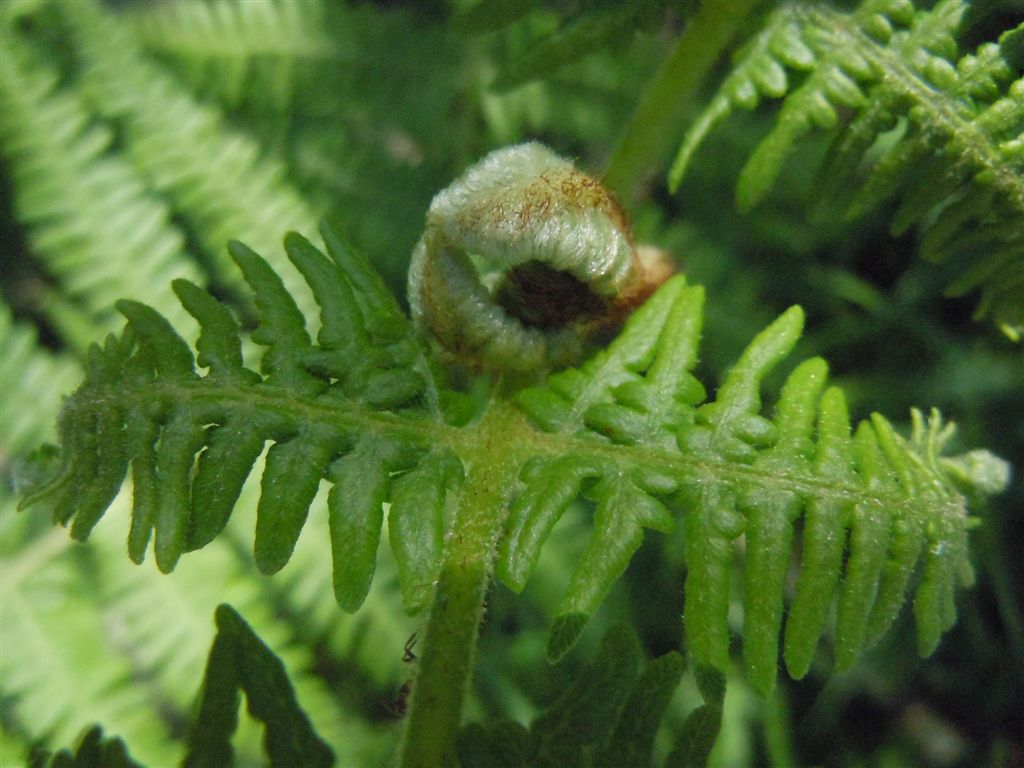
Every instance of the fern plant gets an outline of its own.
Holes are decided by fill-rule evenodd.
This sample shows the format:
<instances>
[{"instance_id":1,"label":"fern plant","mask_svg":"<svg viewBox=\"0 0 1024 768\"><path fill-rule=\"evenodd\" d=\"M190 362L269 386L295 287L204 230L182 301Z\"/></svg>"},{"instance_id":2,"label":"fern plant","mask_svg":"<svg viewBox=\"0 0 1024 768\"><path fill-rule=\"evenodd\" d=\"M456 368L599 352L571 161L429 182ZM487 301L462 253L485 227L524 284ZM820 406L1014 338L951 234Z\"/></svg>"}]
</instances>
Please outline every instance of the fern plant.
<instances>
[{"instance_id":1,"label":"fern plant","mask_svg":"<svg viewBox=\"0 0 1024 768\"><path fill-rule=\"evenodd\" d=\"M955 297L978 287L983 293L978 315L990 315L1011 338L1018 339L1024 322L1021 268L1024 251L1024 144L1024 23L1003 33L996 43L983 43L975 53L957 57L956 33L970 5L960 0L945 0L929 11L918 11L909 0L867 0L848 14L818 3L784 3L772 13L756 36L745 45L719 91L689 129L670 172L670 188L677 189L691 157L710 130L737 108L754 109L762 98L784 99L774 127L756 149L741 174L737 190L738 206L749 209L767 194L795 143L813 130L839 128L823 170L824 199L847 201L849 217L859 217L892 196L899 200L891 225L895 235L921 223L922 256L938 262L964 253L971 256L947 291ZM871 150L875 155L865 170L863 159ZM807 75L794 86L791 72Z\"/></svg>"},{"instance_id":2,"label":"fern plant","mask_svg":"<svg viewBox=\"0 0 1024 768\"><path fill-rule=\"evenodd\" d=\"M1019 27L964 57L994 25L964 34L967 6L949 1L911 14L907 3L864 3L848 13L819 3L460 4L450 23L440 10L221 0L124 8L21 0L2 8L5 295L1 464L5 479L30 487L30 510L13 517L7 486L1 512L5 653L0 655L0 766L38 742L54 751L98 719L76 751L57 753L56 764L255 764L261 728L271 764L298 757L344 765L756 764L739 753L763 716L765 761L793 765L786 708L808 715L807 692L828 674L829 661L856 687L861 653L883 642L866 664L907 658L893 650L903 643L900 608L912 598L919 654L930 655L955 618L957 587L973 580L971 559L980 567L979 598L959 606L994 660L1015 656L1013 566L1000 550L998 514L981 520L983 498L1009 482L1008 465L985 450L947 456L955 435L937 412L912 412L907 436L866 405L899 399L871 366L882 365L886 345L871 342L877 362L839 363L841 389L820 357L786 363L797 346L820 351L825 335L860 349L862 318L827 317L819 296L793 307L755 334L768 306L785 307L764 269L674 202L629 198L657 148L677 135L719 54L749 36L715 97L683 143L697 186L716 189L696 145L750 90L786 98L774 128L759 150L755 120L726 137L753 158L740 187L766 195L776 172L801 174L809 163L790 149L813 126L836 128L828 181L855 182L855 207L895 195L897 229L920 222L925 252L953 262L935 278L910 270L916 305L897 286L876 303L922 307L935 280L959 277L981 285L985 306L1012 335L1019 218ZM972 343L971 366L895 366L968 425L968 442L991 441L1012 455L1020 368L993 339ZM672 245L688 275L671 277L664 252L638 243L626 215L600 184L536 143L497 151L436 197L414 250L407 216L496 138L538 132L596 163L609 151L641 76L655 74L610 160L607 179L637 215L639 239ZM29 463L20 454L47 435L59 390L67 387L72 355L85 357L86 377L59 416L57 456L51 448ZM373 265L329 225L310 236L315 213L331 207L375 257ZM408 314L388 287L412 250ZM367 41L400 37L389 80ZM987 629L990 594L1005 622L1007 654ZM87 341L110 328L115 298L125 331L86 351ZM158 572L134 568L117 542L126 529L130 559L141 563L151 544ZM916 316L922 338L949 344L927 312ZM41 507L88 548L39 526ZM273 673L256 686L234 650ZM199 701L192 705L212 627L215 639ZM998 763L998 740L966 753ZM613 626L607 617L632 610L635 632ZM844 231L850 250L872 246L853 226ZM256 721L238 718L238 684ZM423 46L447 63L425 67ZM623 25L641 24L640 36L616 34ZM22 324L41 320L41 343ZM830 202L850 195L826 184Z\"/></svg>"},{"instance_id":3,"label":"fern plant","mask_svg":"<svg viewBox=\"0 0 1024 768\"><path fill-rule=\"evenodd\" d=\"M729 665L727 616L733 541L743 533L747 542L744 653L751 682L764 693L774 687L785 578L797 519L805 516L804 562L786 632L786 664L797 677L806 673L840 577L837 662L843 668L891 625L919 559L924 573L914 598L921 653L929 654L954 618L953 589L970 580L964 500L955 481L993 490L1005 484L1005 466L984 452L959 460L940 457L949 434L935 414L906 441L878 414L852 434L840 390L825 390L826 366L815 358L795 368L784 386L772 420L761 414L760 381L790 352L803 324L799 308L790 309L752 342L709 403L703 385L689 373L696 359L704 292L673 278L630 320L619 339L584 367L556 374L543 386L524 388L513 403L499 395L463 427L455 396L441 391L400 310L368 265L329 232L330 260L298 235L287 238L285 248L323 308L316 345L280 279L257 254L237 243L231 254L254 291L260 320L252 338L267 349L259 373L243 365L237 324L225 308L192 283L177 280L174 291L201 326L197 358L161 316L142 303L119 302L130 329L91 351L86 381L61 412L64 469L27 503L52 502L56 521L71 525L72 537L86 539L132 468L134 490L128 554L140 562L153 535L157 565L169 572L184 552L204 547L224 529L246 476L269 440L253 546L257 565L265 573L277 572L290 558L320 479L327 478L336 598L344 609L358 609L370 587L385 501L390 503L388 528L407 610L416 614L432 603L403 755L407 765L450 764L464 690L484 597L492 570L515 590L523 589L556 518L583 490L596 504L593 536L573 575L551 630L547 655L556 660L570 648L641 542L644 528L669 531L677 514L685 514L689 567L686 618L691 653L698 663L723 670Z\"/></svg>"}]
</instances>

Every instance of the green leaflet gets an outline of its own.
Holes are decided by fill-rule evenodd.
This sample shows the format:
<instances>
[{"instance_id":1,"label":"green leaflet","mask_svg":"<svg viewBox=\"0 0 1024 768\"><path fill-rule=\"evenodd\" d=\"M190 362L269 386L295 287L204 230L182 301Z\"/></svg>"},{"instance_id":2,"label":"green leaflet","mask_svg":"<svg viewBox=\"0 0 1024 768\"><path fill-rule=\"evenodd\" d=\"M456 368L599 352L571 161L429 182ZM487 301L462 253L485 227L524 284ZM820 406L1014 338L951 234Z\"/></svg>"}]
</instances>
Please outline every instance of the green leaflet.
<instances>
[{"instance_id":1,"label":"green leaflet","mask_svg":"<svg viewBox=\"0 0 1024 768\"><path fill-rule=\"evenodd\" d=\"M703 768L707 763L708 758L717 738L721 725L725 694L725 676L718 671L708 667L697 665L694 670L696 681L704 703L692 712L684 722L678 745L669 756L666 762L666 768Z\"/></svg>"},{"instance_id":2,"label":"green leaflet","mask_svg":"<svg viewBox=\"0 0 1024 768\"><path fill-rule=\"evenodd\" d=\"M624 30L649 29L654 28L669 2L665 0L635 0L629 3L596 3L575 13L551 33L537 40L522 54L506 64L498 74L494 84L497 89L510 89L537 78L551 75L563 66L578 60L597 50L614 44L622 40ZM530 11L532 3L520 2L506 4L511 7L499 13L487 7L488 3L481 3L463 14L460 22L463 28L484 30L505 25Z\"/></svg>"},{"instance_id":3,"label":"green leaflet","mask_svg":"<svg viewBox=\"0 0 1024 768\"><path fill-rule=\"evenodd\" d=\"M743 549L745 564L743 652L753 686L765 693L774 686L795 530L803 526L802 561L784 637L784 657L793 676L805 674L833 602L837 602L836 663L845 668L890 625L911 590L921 653L929 654L953 619L954 587L970 581L965 500L960 492L998 492L1009 478L1006 463L982 451L951 460L940 455L952 432L934 412L926 422L916 411L914 433L906 440L878 414L851 429L841 391L827 387L825 361L811 358L791 371L772 410L762 407L761 381L788 356L800 335L804 313L792 307L753 339L712 397L690 372L698 360L704 291L675 276L633 315L616 341L581 367L552 374L544 385L522 390L513 398L527 420L498 396L477 421L460 426L446 422L438 405L453 398L436 390L431 370L396 303L363 259L326 229L329 258L296 234L286 237L286 250L323 309L316 341L277 274L257 254L236 242L229 250L255 294L260 319L252 338L267 349L258 374L241 361L237 322L205 292L183 281L174 284L184 306L199 322L198 361L167 322L143 304L120 302L129 330L90 351L87 378L60 415L63 469L24 503L47 500L76 538L87 538L132 467L134 490L128 553L138 562L152 536L158 566L170 571L182 554L211 542L228 522L243 482L266 447L255 533L256 564L266 574L288 563L320 481L326 478L336 598L347 611L359 608L371 585L385 506L406 610L417 612L429 605L452 536L456 508L477 524L505 530L496 542L496 575L517 591L525 588L545 541L565 508L580 496L593 503L594 528L557 609L547 651L555 659L570 649L642 542L645 529L670 532L679 518L686 534L686 642L698 666L725 670L730 659L728 623L731 575Z\"/></svg>"},{"instance_id":4,"label":"green leaflet","mask_svg":"<svg viewBox=\"0 0 1024 768\"><path fill-rule=\"evenodd\" d=\"M655 732L684 671L685 663L679 653L671 652L651 661L644 662L636 635L622 625L613 625L603 637L596 657L549 707L534 720L528 730L513 722L499 722L487 728L475 723L463 728L459 738L459 758L464 768L493 768L497 766L543 768L584 764L608 768L623 766L650 766Z\"/></svg>"},{"instance_id":5,"label":"green leaflet","mask_svg":"<svg viewBox=\"0 0 1024 768\"><path fill-rule=\"evenodd\" d=\"M29 768L141 768L140 764L132 760L123 742L118 738L104 738L102 728L96 725L84 734L74 754L66 749L51 755L44 752L33 752L29 757Z\"/></svg>"},{"instance_id":6,"label":"green leaflet","mask_svg":"<svg viewBox=\"0 0 1024 768\"><path fill-rule=\"evenodd\" d=\"M282 663L232 608L225 604L218 607L215 617L218 630L208 659L196 724L192 732L189 751L183 763L184 768L226 768L232 764L233 752L230 739L238 725L239 691L245 691L249 713L265 725L264 746L270 765L276 768L299 765L328 768L335 762L332 752L313 730L304 712L300 709Z\"/></svg>"},{"instance_id":7,"label":"green leaflet","mask_svg":"<svg viewBox=\"0 0 1024 768\"><path fill-rule=\"evenodd\" d=\"M842 13L826 4L792 1L778 7L742 51L719 90L685 135L668 179L671 189L677 189L695 150L714 126L728 117L735 108L754 109L762 99L784 99L772 129L752 154L738 180L737 199L740 208L751 209L768 193L797 141L821 128L836 134L822 171L822 199L846 201L849 217L861 216L891 197L898 202L891 226L896 234L920 225L922 256L933 261L957 260L956 276L947 291L956 296L980 288L979 316L988 314L1011 338L1018 338L1024 325L1021 266L1024 255L1024 82L1020 51L1022 25L1004 32L997 43L983 43L974 54L959 55L956 34L969 4L960 0L943 0L928 11L917 11L910 0L864 0L851 14ZM789 72L799 73L793 86Z\"/></svg>"}]
</instances>

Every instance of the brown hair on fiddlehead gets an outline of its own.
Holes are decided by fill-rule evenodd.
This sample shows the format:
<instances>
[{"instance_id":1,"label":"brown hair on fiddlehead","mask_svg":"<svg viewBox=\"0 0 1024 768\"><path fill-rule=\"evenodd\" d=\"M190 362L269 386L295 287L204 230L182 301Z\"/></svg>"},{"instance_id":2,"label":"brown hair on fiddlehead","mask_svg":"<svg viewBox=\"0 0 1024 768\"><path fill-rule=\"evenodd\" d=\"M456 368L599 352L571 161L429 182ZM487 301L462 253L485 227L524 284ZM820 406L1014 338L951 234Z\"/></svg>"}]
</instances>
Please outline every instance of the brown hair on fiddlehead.
<instances>
[{"instance_id":1,"label":"brown hair on fiddlehead","mask_svg":"<svg viewBox=\"0 0 1024 768\"><path fill-rule=\"evenodd\" d=\"M673 272L666 254L654 248L635 245L627 216L612 195L595 179L583 173L539 143L534 142L493 151L434 198L427 215L425 231L414 252L409 279L409 295L413 316L423 333L445 351L449 359L488 371L525 371L566 366L580 359L589 338L614 329L641 303Z\"/></svg>"}]
</instances>

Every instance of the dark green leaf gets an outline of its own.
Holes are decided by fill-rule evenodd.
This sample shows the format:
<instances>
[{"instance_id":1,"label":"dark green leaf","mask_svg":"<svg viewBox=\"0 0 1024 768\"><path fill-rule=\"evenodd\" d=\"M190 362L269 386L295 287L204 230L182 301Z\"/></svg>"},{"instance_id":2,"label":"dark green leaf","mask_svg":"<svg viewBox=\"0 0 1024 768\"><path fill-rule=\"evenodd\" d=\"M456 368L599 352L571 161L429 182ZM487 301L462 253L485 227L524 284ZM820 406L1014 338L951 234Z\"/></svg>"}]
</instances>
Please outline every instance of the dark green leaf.
<instances>
[{"instance_id":1,"label":"dark green leaf","mask_svg":"<svg viewBox=\"0 0 1024 768\"><path fill-rule=\"evenodd\" d=\"M288 768L299 765L314 768L328 768L335 762L331 750L313 730L307 717L299 706L283 665L277 657L253 632L240 615L227 605L220 605L216 613L217 634L208 659L198 717L189 742L189 752L184 763L185 768L227 768L232 764L233 752L231 737L238 725L239 693L245 692L249 712L265 726L264 746L271 768Z\"/></svg>"}]
</instances>

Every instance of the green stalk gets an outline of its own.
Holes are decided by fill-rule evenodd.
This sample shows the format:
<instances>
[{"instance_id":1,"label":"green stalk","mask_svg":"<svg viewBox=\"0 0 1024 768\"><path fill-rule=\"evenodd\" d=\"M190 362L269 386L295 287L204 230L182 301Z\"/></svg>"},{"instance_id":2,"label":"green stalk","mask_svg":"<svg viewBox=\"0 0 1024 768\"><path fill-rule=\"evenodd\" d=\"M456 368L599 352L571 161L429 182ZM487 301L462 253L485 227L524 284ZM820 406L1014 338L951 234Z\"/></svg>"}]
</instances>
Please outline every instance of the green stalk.
<instances>
[{"instance_id":1,"label":"green stalk","mask_svg":"<svg viewBox=\"0 0 1024 768\"><path fill-rule=\"evenodd\" d=\"M679 125L709 71L733 37L744 20L762 0L705 0L688 25L642 97L610 161L604 180L605 185L627 204L636 193L640 182L651 166L657 163L680 134Z\"/></svg>"},{"instance_id":2,"label":"green stalk","mask_svg":"<svg viewBox=\"0 0 1024 768\"><path fill-rule=\"evenodd\" d=\"M493 570L497 541L502 528L519 462L512 459L510 448L518 442L509 436L521 430L522 418L508 403L495 402L474 432L480 443L471 454L479 459L470 467L461 494L453 531L446 545L444 560L421 647L421 653L401 750L400 768L442 768L456 765L456 737L471 676L486 594Z\"/></svg>"}]
</instances>

